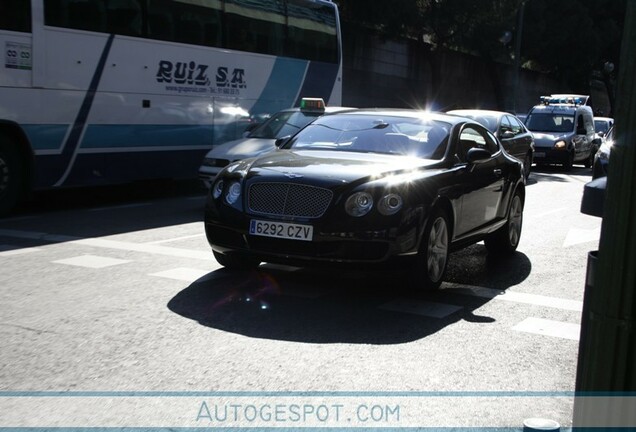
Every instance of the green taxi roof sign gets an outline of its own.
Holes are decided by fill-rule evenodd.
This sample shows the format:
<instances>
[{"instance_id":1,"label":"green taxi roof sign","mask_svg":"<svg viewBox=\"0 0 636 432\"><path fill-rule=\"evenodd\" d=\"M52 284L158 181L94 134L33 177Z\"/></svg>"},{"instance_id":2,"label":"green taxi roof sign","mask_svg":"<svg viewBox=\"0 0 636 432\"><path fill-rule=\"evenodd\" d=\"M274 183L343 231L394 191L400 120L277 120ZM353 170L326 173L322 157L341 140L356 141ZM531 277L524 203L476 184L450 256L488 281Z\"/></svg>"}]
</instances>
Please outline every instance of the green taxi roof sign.
<instances>
[{"instance_id":1,"label":"green taxi roof sign","mask_svg":"<svg viewBox=\"0 0 636 432\"><path fill-rule=\"evenodd\" d=\"M302 98L301 100L300 107L301 111L305 111L324 112L325 110L325 101L321 98Z\"/></svg>"}]
</instances>

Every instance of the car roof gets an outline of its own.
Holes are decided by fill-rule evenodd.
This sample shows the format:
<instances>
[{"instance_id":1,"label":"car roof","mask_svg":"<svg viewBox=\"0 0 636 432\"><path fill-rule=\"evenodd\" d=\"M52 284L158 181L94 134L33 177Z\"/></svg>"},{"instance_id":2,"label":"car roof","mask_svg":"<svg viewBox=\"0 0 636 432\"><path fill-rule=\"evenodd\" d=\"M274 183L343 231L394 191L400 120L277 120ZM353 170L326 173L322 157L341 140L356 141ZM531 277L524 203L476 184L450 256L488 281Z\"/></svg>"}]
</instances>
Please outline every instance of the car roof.
<instances>
[{"instance_id":1,"label":"car roof","mask_svg":"<svg viewBox=\"0 0 636 432\"><path fill-rule=\"evenodd\" d=\"M416 119L419 118L445 122L453 125L466 122L468 119L471 123L480 124L477 122L463 117L440 112L420 110L411 109L389 108L366 108L362 109L358 109L348 110L339 114L358 115L364 115L368 116L373 115L400 117L412 118Z\"/></svg>"},{"instance_id":2,"label":"car roof","mask_svg":"<svg viewBox=\"0 0 636 432\"><path fill-rule=\"evenodd\" d=\"M591 113L591 107L584 105L559 104L549 105L542 105L544 104L534 106L529 113L530 114L537 112L551 113L564 113L575 114L579 110L587 111Z\"/></svg>"},{"instance_id":3,"label":"car roof","mask_svg":"<svg viewBox=\"0 0 636 432\"><path fill-rule=\"evenodd\" d=\"M448 114L463 115L483 115L500 116L507 115L514 116L516 115L508 112L499 111L495 110L477 109L459 109L455 110L451 110L447 111Z\"/></svg>"},{"instance_id":4,"label":"car roof","mask_svg":"<svg viewBox=\"0 0 636 432\"><path fill-rule=\"evenodd\" d=\"M356 109L351 107L337 106L325 106L325 113L329 113L338 112L346 110L349 110ZM301 111L301 107L291 107L293 108L288 108L277 111L276 113L287 112L297 112ZM320 111L306 110L305 111L305 112L312 113L320 113Z\"/></svg>"}]
</instances>

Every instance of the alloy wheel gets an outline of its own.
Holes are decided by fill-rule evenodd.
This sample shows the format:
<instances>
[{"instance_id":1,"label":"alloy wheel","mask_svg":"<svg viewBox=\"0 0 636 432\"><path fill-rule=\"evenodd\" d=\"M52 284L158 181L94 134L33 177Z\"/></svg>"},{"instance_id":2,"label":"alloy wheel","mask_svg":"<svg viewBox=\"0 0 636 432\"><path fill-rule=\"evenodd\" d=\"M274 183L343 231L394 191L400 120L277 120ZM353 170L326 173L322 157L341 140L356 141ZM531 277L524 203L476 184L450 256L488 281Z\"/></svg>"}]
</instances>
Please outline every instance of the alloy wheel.
<instances>
[{"instance_id":1,"label":"alloy wheel","mask_svg":"<svg viewBox=\"0 0 636 432\"><path fill-rule=\"evenodd\" d=\"M442 217L438 217L433 223L428 240L427 261L427 267L429 276L432 281L435 282L439 281L443 275L448 257L448 230L445 219Z\"/></svg>"},{"instance_id":2,"label":"alloy wheel","mask_svg":"<svg viewBox=\"0 0 636 432\"><path fill-rule=\"evenodd\" d=\"M522 219L523 210L521 200L519 195L515 195L512 202L510 212L508 224L509 224L509 236L510 244L516 246L519 241L521 233Z\"/></svg>"}]
</instances>

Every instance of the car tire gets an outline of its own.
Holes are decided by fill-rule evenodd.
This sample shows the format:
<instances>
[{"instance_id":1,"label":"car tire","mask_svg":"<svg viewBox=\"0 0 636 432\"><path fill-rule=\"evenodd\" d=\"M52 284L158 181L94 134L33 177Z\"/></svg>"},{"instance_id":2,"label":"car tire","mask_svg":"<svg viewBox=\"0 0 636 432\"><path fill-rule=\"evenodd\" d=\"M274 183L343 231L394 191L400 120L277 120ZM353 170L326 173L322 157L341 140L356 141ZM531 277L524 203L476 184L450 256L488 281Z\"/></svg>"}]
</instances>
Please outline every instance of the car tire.
<instances>
[{"instance_id":1,"label":"car tire","mask_svg":"<svg viewBox=\"0 0 636 432\"><path fill-rule=\"evenodd\" d=\"M584 165L586 168L590 168L593 166L594 162L594 158L596 153L598 149L594 147L591 151L589 156L585 161Z\"/></svg>"},{"instance_id":2,"label":"car tire","mask_svg":"<svg viewBox=\"0 0 636 432\"><path fill-rule=\"evenodd\" d=\"M523 201L521 193L518 189L512 198L508 212L507 221L505 225L484 239L485 246L489 253L493 254L502 255L508 254L516 250L521 236L523 217Z\"/></svg>"},{"instance_id":3,"label":"car tire","mask_svg":"<svg viewBox=\"0 0 636 432\"><path fill-rule=\"evenodd\" d=\"M429 218L425 227L419 252L411 270L411 281L413 288L418 289L433 290L439 288L444 278L446 271L448 262L451 236L449 219L445 211L440 208L434 208Z\"/></svg>"},{"instance_id":4,"label":"car tire","mask_svg":"<svg viewBox=\"0 0 636 432\"><path fill-rule=\"evenodd\" d=\"M244 270L253 269L259 266L260 262L259 260L255 259L239 253L228 253L226 254L215 251L213 251L214 256L217 262L223 266L229 269L236 270Z\"/></svg>"},{"instance_id":5,"label":"car tire","mask_svg":"<svg viewBox=\"0 0 636 432\"><path fill-rule=\"evenodd\" d=\"M565 171L571 171L574 163L574 153L572 152L570 152L567 159L563 164L563 167Z\"/></svg>"},{"instance_id":6,"label":"car tire","mask_svg":"<svg viewBox=\"0 0 636 432\"><path fill-rule=\"evenodd\" d=\"M530 153L527 153L525 157L523 162L524 166L524 176L526 180L529 178L531 169L532 161L532 157Z\"/></svg>"},{"instance_id":7,"label":"car tire","mask_svg":"<svg viewBox=\"0 0 636 432\"><path fill-rule=\"evenodd\" d=\"M20 199L23 187L23 172L22 161L18 150L16 146L7 136L0 134L0 217L8 214L15 206Z\"/></svg>"}]
</instances>

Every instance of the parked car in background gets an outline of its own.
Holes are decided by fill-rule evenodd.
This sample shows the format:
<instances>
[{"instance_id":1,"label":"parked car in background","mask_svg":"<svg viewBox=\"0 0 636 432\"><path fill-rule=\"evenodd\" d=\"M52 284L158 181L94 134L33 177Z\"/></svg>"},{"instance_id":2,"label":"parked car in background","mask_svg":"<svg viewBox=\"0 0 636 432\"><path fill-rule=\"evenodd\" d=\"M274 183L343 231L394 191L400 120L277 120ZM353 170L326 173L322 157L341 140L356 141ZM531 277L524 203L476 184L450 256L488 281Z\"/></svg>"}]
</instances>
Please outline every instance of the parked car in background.
<instances>
[{"instance_id":1,"label":"parked car in background","mask_svg":"<svg viewBox=\"0 0 636 432\"><path fill-rule=\"evenodd\" d=\"M501 142L506 151L510 154L521 160L524 164L524 174L527 180L529 175L534 155L534 139L532 134L518 117L510 113L490 110L467 109L448 111L448 114L459 115L470 118L482 124L493 133Z\"/></svg>"},{"instance_id":2,"label":"parked car in background","mask_svg":"<svg viewBox=\"0 0 636 432\"><path fill-rule=\"evenodd\" d=\"M609 160L611 151L614 144L615 136L614 127L612 126L607 132L605 136L602 144L596 154L594 160L592 176L594 180L595 179L607 175L608 173Z\"/></svg>"},{"instance_id":3,"label":"parked car in background","mask_svg":"<svg viewBox=\"0 0 636 432\"><path fill-rule=\"evenodd\" d=\"M534 160L538 165L547 164L561 164L565 170L570 170L575 163L580 163L589 168L593 163L595 154L602 143L595 135L592 107L585 105L589 96L579 95L560 95L542 96L540 104L533 107L529 112L525 124L533 134L535 142Z\"/></svg>"},{"instance_id":4,"label":"parked car in background","mask_svg":"<svg viewBox=\"0 0 636 432\"><path fill-rule=\"evenodd\" d=\"M614 123L614 119L609 117L594 117L594 125L597 138L602 138L606 136L608 132L612 127Z\"/></svg>"},{"instance_id":5,"label":"parked car in background","mask_svg":"<svg viewBox=\"0 0 636 432\"><path fill-rule=\"evenodd\" d=\"M498 139L479 123L465 117L411 110L355 110L320 117L291 138L277 141L281 148L257 157L231 163L218 174L208 196L204 220L207 239L218 262L225 267L241 269L256 267L262 261L302 266L325 265L402 265L415 288L438 288L444 278L450 251L481 241L493 255L508 254L516 249L521 235L525 188L522 163L504 151Z\"/></svg>"},{"instance_id":6,"label":"parked car in background","mask_svg":"<svg viewBox=\"0 0 636 432\"><path fill-rule=\"evenodd\" d=\"M276 139L292 135L320 116L331 113L349 109L344 107L326 107L322 99L303 98L300 107L281 110L247 133L245 137L215 147L206 154L199 169L199 177L208 188L216 175L231 162L255 156L275 149L275 143Z\"/></svg>"}]
</instances>

